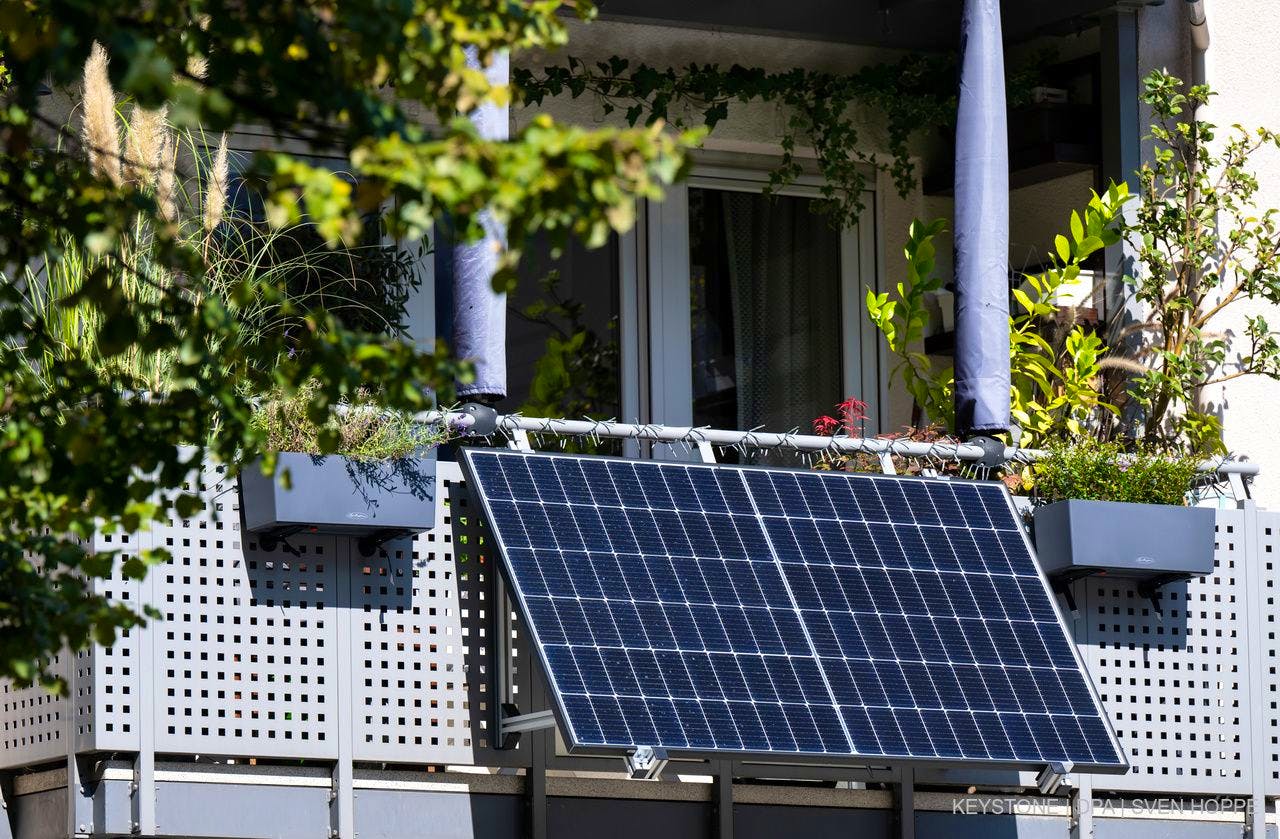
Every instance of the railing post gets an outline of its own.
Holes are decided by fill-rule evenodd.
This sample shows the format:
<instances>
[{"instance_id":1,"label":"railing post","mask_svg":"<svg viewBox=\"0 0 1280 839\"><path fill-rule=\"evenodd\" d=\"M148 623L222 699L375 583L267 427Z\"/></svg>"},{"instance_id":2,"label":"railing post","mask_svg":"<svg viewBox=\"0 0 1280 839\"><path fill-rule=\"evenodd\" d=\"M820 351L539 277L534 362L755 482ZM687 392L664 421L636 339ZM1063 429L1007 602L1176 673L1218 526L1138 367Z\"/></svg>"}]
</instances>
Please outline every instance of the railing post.
<instances>
[{"instance_id":1,"label":"railing post","mask_svg":"<svg viewBox=\"0 0 1280 839\"><path fill-rule=\"evenodd\" d=\"M93 805L91 791L86 784L77 752L78 746L77 715L78 675L79 668L77 663L80 653L67 650L67 660L67 755L67 835L72 837L89 835L94 832Z\"/></svg>"},{"instance_id":2,"label":"railing post","mask_svg":"<svg viewBox=\"0 0 1280 839\"><path fill-rule=\"evenodd\" d=\"M714 763L713 822L715 839L732 839L734 831L733 806L733 786L732 761L721 760Z\"/></svg>"},{"instance_id":3,"label":"railing post","mask_svg":"<svg viewBox=\"0 0 1280 839\"><path fill-rule=\"evenodd\" d=\"M330 836L339 839L355 839L354 820L354 691L352 661L352 586L350 564L355 559L349 555L347 561L340 563L336 577L336 608L335 622L337 661L335 687L337 758L332 771L332 784L330 802ZM349 554L353 547L353 539L344 539Z\"/></svg>"},{"instance_id":4,"label":"railing post","mask_svg":"<svg viewBox=\"0 0 1280 839\"><path fill-rule=\"evenodd\" d=\"M139 631L139 696L138 711L139 751L135 758L132 786L132 830L135 835L154 836L157 832L157 794L155 774L155 747L156 729L160 722L159 710L163 703L156 677L157 670L161 665L156 656L156 621L151 621L143 628L131 631ZM161 571L156 568L139 583L140 603L151 605L157 603L155 579ZM74 726L74 704L72 713ZM74 754L74 742L71 747Z\"/></svg>"},{"instance_id":5,"label":"railing post","mask_svg":"<svg viewBox=\"0 0 1280 839\"><path fill-rule=\"evenodd\" d=\"M900 839L915 839L914 770L910 768L903 768L899 774L899 782L895 787L895 808L896 836Z\"/></svg>"},{"instance_id":6,"label":"railing post","mask_svg":"<svg viewBox=\"0 0 1280 839\"><path fill-rule=\"evenodd\" d=\"M1262 530L1256 501L1246 500L1241 503L1243 527L1242 542L1245 551L1243 573L1246 583L1245 605L1247 617L1246 625L1247 675L1248 717L1249 769L1252 803L1246 825L1250 839L1266 839L1266 802L1267 756L1265 745L1268 740L1265 675L1267 671L1266 652L1266 596L1268 591L1261 545Z\"/></svg>"},{"instance_id":7,"label":"railing post","mask_svg":"<svg viewBox=\"0 0 1280 839\"><path fill-rule=\"evenodd\" d=\"M1071 839L1094 839L1094 825L1092 801L1093 797L1092 777L1086 773L1075 774L1075 786L1071 796Z\"/></svg>"},{"instance_id":8,"label":"railing post","mask_svg":"<svg viewBox=\"0 0 1280 839\"><path fill-rule=\"evenodd\" d=\"M16 814L12 808L14 800L13 787L13 775L9 773L0 774L0 810L4 811L0 815L0 839L16 839Z\"/></svg>"},{"instance_id":9,"label":"railing post","mask_svg":"<svg viewBox=\"0 0 1280 839\"><path fill-rule=\"evenodd\" d=\"M67 785L69 822L67 835L73 837L89 836L95 832L93 790L86 778L79 757L75 755L73 746L67 762Z\"/></svg>"},{"instance_id":10,"label":"railing post","mask_svg":"<svg viewBox=\"0 0 1280 839\"><path fill-rule=\"evenodd\" d=\"M526 834L529 839L547 839L548 833L547 791L547 766L550 756L554 751L554 727L530 732L525 739L530 752L530 762L527 770L525 790L526 802ZM548 697L538 676L530 672L528 693L525 698L528 710L548 708ZM533 663L528 661L524 666L532 671ZM509 617L511 606L508 601L505 607Z\"/></svg>"}]
</instances>

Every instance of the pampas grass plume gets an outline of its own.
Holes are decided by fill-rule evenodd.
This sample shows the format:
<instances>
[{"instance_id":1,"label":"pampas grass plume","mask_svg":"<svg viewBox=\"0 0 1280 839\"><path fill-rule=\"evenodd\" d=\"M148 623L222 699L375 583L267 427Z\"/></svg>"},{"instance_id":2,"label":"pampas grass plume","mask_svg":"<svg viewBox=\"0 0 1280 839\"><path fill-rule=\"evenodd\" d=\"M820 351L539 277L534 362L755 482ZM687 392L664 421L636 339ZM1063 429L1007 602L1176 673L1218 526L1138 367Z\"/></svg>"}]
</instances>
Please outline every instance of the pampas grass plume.
<instances>
[{"instance_id":1,"label":"pampas grass plume","mask_svg":"<svg viewBox=\"0 0 1280 839\"><path fill-rule=\"evenodd\" d=\"M207 232L212 232L222 221L227 197L229 178L228 145L227 135L224 133L221 138L206 185L204 211L204 227Z\"/></svg>"},{"instance_id":2,"label":"pampas grass plume","mask_svg":"<svg viewBox=\"0 0 1280 839\"><path fill-rule=\"evenodd\" d=\"M110 83L107 70L109 60L105 49L95 41L84 67L82 137L87 151L91 171L96 175L106 179L118 187L121 183L121 146L115 108L115 95Z\"/></svg>"},{"instance_id":3,"label":"pampas grass plume","mask_svg":"<svg viewBox=\"0 0 1280 839\"><path fill-rule=\"evenodd\" d=\"M135 106L131 115L125 158L125 181L139 187L148 187L155 183L162 163L167 129L167 106L152 110Z\"/></svg>"},{"instance_id":4,"label":"pampas grass plume","mask_svg":"<svg viewBox=\"0 0 1280 839\"><path fill-rule=\"evenodd\" d=\"M174 223L178 220L176 164L177 154L177 138L169 132L162 139L158 173L156 184L156 201L162 218L165 222Z\"/></svg>"}]
</instances>

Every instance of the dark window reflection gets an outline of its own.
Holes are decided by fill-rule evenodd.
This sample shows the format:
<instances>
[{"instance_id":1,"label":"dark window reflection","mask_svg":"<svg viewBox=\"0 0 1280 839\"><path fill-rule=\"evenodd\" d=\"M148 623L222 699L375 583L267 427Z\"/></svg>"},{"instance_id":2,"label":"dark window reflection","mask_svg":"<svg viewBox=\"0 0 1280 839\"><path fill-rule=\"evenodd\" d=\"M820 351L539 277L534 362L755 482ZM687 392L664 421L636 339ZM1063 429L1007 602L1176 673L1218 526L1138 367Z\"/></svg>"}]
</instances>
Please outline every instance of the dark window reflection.
<instances>
[{"instance_id":1,"label":"dark window reflection","mask_svg":"<svg viewBox=\"0 0 1280 839\"><path fill-rule=\"evenodd\" d=\"M619 259L617 238L613 235L605 246L591 250L575 241L558 259L551 258L549 248L537 242L528 249L521 264L519 286L508 298L507 333L508 397L497 406L501 412L521 412L529 416L614 419L621 416L619 321ZM602 441L600 445L575 440L574 450L621 454L619 441Z\"/></svg>"},{"instance_id":2,"label":"dark window reflection","mask_svg":"<svg viewBox=\"0 0 1280 839\"><path fill-rule=\"evenodd\" d=\"M841 400L840 235L823 217L813 213L810 199L695 188L689 190L690 224L694 424L722 428L808 431L811 419L829 412L831 406ZM789 455L753 456L753 462L795 463Z\"/></svg>"}]
</instances>

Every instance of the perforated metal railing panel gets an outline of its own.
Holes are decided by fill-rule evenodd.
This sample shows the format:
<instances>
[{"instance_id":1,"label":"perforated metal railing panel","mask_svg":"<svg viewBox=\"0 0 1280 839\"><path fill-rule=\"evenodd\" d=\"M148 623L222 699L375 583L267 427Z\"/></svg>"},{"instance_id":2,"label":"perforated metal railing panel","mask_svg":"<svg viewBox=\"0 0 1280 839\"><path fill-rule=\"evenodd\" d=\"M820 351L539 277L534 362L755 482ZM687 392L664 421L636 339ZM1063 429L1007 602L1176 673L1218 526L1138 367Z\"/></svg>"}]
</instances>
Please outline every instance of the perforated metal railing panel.
<instances>
[{"instance_id":1,"label":"perforated metal railing panel","mask_svg":"<svg viewBox=\"0 0 1280 839\"><path fill-rule=\"evenodd\" d=\"M40 686L21 688L5 681L0 688L0 767L7 768L41 763L67 755L68 715L71 704L68 699L54 696ZM64 653L53 662L54 671L66 671L68 658Z\"/></svg>"},{"instance_id":2,"label":"perforated metal railing panel","mask_svg":"<svg viewBox=\"0 0 1280 839\"><path fill-rule=\"evenodd\" d=\"M1163 587L1161 615L1130 580L1094 577L1075 585L1080 617L1076 622L1076 638L1132 767L1129 775L1097 780L1106 789L1195 793L1247 794L1250 790L1250 749L1256 746L1248 728L1248 705L1263 698L1248 696L1249 649L1244 570L1248 549L1244 510L1223 510L1218 513L1214 572L1206 577ZM1277 514L1263 512L1257 517L1272 519Z\"/></svg>"},{"instance_id":3,"label":"perforated metal railing panel","mask_svg":"<svg viewBox=\"0 0 1280 839\"><path fill-rule=\"evenodd\" d=\"M489 675L492 671L488 630L491 581L479 523L470 516L467 499L455 464L441 464L436 528L415 538L388 545L380 557L363 558L353 553L350 564L354 646L356 759L363 760L465 764L482 761L489 752Z\"/></svg>"},{"instance_id":4,"label":"perforated metal railing panel","mask_svg":"<svg viewBox=\"0 0 1280 839\"><path fill-rule=\"evenodd\" d=\"M1265 644L1263 648L1265 697L1260 698L1264 701L1265 729L1260 738L1260 747L1265 750L1265 770L1267 774L1267 794L1280 796L1280 639L1276 636L1280 630L1280 598L1277 591L1277 579L1280 575L1280 513L1261 513L1257 515L1256 532L1257 552L1253 560L1261 563L1263 582L1261 593L1263 621L1257 632Z\"/></svg>"},{"instance_id":5,"label":"perforated metal railing panel","mask_svg":"<svg viewBox=\"0 0 1280 839\"><path fill-rule=\"evenodd\" d=\"M72 735L78 752L138 750L145 721L158 752L288 759L337 759L344 730L352 760L410 764L523 765L528 749L494 750L492 739L496 647L494 634L496 566L485 528L453 462L440 463L436 528L413 539L388 544L384 556L362 558L348 539L303 537L290 540L297 553L263 550L240 534L236 487L215 466L206 470L200 490L206 506L194 519L171 521L147 534L99 539L96 548L136 551L152 543L167 546L175 557L140 584L115 577L99 585L114 598L157 606L167 618L119 639L118 644L77 654L70 701L52 697L42 690L0 685L0 767L32 765L65 758ZM1280 513L1233 509L1218 512L1217 566L1210 577L1167 587L1162 618L1126 580L1093 579L1077 584L1076 638L1133 769L1125 776L1097 776L1098 789L1158 793L1246 794L1251 790L1250 761L1262 749L1270 794L1280 794L1280 649L1275 565L1280 539ZM518 622L512 625L514 697L525 711L532 688ZM1248 674L1253 661L1263 662L1262 695L1250 695ZM1261 584L1251 591L1244 573L1248 562L1262 563ZM1264 707L1262 731L1250 730L1249 708ZM349 683L339 683L339 659L348 656ZM338 647L342 619L348 620L347 645Z\"/></svg>"},{"instance_id":6,"label":"perforated metal railing panel","mask_svg":"<svg viewBox=\"0 0 1280 839\"><path fill-rule=\"evenodd\" d=\"M350 539L302 534L269 552L240 533L237 487L218 466L205 469L199 490L205 504L192 519L171 518L147 534L99 535L95 549L122 551L121 561L152 545L167 547L173 556L140 583L116 573L96 586L112 600L156 606L164 617L144 629L127 632L110 648L97 647L57 660L62 671L75 664L69 699L0 683L0 766L31 765L65 757L71 735L79 752L139 750L143 722L153 724L152 739L156 752L336 760L343 731L347 731L353 760L418 764L521 765L525 750L495 751L490 738L495 647L492 626L496 569L487 548L483 523L474 513L456 464L440 463L435 529L388 544L376 557L361 557ZM517 699L530 677L518 664L519 626L512 627L512 692ZM339 656L349 657L350 684L339 684ZM348 621L348 645L339 646L339 623Z\"/></svg>"},{"instance_id":7,"label":"perforated metal railing panel","mask_svg":"<svg viewBox=\"0 0 1280 839\"><path fill-rule=\"evenodd\" d=\"M77 751L92 749L129 751L139 749L139 716L145 700L140 694L138 683L141 668L153 665L142 660L140 640L142 630L126 630L110 648L99 646L77 653L75 658L76 672L71 686L76 711L75 728ZM98 534L94 546L95 551L120 550L111 577L98 582L97 589L109 598L139 608L143 603L141 583L124 576L120 570L124 560L138 555L139 551L154 544L157 533L135 534Z\"/></svg>"}]
</instances>

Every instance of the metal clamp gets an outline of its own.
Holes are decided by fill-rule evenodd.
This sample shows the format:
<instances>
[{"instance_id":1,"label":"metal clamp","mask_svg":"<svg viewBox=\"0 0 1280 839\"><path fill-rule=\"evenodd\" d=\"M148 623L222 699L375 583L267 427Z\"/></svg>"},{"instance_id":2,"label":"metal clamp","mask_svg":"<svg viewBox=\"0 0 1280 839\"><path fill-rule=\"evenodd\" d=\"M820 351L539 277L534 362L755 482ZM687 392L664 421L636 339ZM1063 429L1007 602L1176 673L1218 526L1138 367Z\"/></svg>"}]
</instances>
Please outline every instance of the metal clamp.
<instances>
[{"instance_id":1,"label":"metal clamp","mask_svg":"<svg viewBox=\"0 0 1280 839\"><path fill-rule=\"evenodd\" d=\"M641 746L624 758L624 763L630 779L655 781L660 779L661 774L668 762L668 758L665 749L648 746Z\"/></svg>"},{"instance_id":2,"label":"metal clamp","mask_svg":"<svg viewBox=\"0 0 1280 839\"><path fill-rule=\"evenodd\" d=\"M1039 791L1044 795L1056 795L1067 780L1067 776L1073 768L1073 762L1054 762L1049 764L1037 774L1036 781Z\"/></svg>"},{"instance_id":3,"label":"metal clamp","mask_svg":"<svg viewBox=\"0 0 1280 839\"><path fill-rule=\"evenodd\" d=\"M468 436L477 437L486 437L494 433L498 426L498 413L493 407L477 403L467 403L460 408L458 412L463 415L453 422L453 428Z\"/></svg>"}]
</instances>

